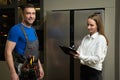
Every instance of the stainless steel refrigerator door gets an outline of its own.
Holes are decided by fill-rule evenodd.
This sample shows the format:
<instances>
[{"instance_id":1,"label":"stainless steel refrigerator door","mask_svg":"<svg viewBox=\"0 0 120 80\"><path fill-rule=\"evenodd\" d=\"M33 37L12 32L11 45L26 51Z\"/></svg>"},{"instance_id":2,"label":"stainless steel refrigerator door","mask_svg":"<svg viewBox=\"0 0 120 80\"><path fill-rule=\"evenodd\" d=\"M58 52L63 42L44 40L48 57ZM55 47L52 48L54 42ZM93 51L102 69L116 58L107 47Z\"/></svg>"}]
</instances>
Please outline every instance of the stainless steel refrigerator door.
<instances>
[{"instance_id":1,"label":"stainless steel refrigerator door","mask_svg":"<svg viewBox=\"0 0 120 80\"><path fill-rule=\"evenodd\" d=\"M68 11L57 11L53 12L47 12L46 21L45 34L46 32L45 37L45 43L46 43L45 47L46 59L45 57L46 65L46 80L71 80L69 79L70 77L70 56L66 55L59 47L59 45L69 46L70 28L69 30L70 26L70 18L69 20L70 12Z\"/></svg>"},{"instance_id":2,"label":"stainless steel refrigerator door","mask_svg":"<svg viewBox=\"0 0 120 80\"><path fill-rule=\"evenodd\" d=\"M88 16L94 13L95 12L100 12L102 16L103 21L104 23L104 9L99 9L93 10L89 9L91 10L78 10L74 12L74 40L75 48L77 49L80 44L83 37L88 33L87 28L87 20ZM74 71L75 75L74 73L75 78L73 79L77 80L81 80L79 79L80 77L79 78L80 73L80 69L79 71L80 67L78 66L80 66L79 62L80 63L79 61L81 60L75 60L74 63Z\"/></svg>"}]
</instances>

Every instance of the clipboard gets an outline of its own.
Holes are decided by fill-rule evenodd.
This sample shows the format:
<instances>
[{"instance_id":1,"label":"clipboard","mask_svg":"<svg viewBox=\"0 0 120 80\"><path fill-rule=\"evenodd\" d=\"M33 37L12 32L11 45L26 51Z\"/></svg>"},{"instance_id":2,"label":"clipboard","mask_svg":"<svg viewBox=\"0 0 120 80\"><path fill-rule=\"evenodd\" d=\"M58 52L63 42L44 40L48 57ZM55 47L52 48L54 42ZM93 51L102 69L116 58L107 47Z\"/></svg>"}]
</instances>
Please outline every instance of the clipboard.
<instances>
[{"instance_id":1,"label":"clipboard","mask_svg":"<svg viewBox=\"0 0 120 80\"><path fill-rule=\"evenodd\" d=\"M75 52L77 51L69 47L63 46L59 46L65 54L74 56L74 55L79 53Z\"/></svg>"}]
</instances>

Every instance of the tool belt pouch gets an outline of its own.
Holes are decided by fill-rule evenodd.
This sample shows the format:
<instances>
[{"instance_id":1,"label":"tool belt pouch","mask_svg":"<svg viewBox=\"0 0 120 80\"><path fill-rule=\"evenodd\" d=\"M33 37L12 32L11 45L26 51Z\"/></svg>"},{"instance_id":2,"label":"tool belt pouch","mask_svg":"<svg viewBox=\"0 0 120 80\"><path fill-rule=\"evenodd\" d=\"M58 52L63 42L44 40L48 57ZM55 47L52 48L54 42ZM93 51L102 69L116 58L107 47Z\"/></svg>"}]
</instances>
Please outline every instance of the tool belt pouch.
<instances>
[{"instance_id":1,"label":"tool belt pouch","mask_svg":"<svg viewBox=\"0 0 120 80\"><path fill-rule=\"evenodd\" d=\"M39 71L38 60L35 61L31 63L32 62L28 59L22 66L20 70L20 76L21 80L37 80L38 77L39 79L40 72Z\"/></svg>"}]
</instances>

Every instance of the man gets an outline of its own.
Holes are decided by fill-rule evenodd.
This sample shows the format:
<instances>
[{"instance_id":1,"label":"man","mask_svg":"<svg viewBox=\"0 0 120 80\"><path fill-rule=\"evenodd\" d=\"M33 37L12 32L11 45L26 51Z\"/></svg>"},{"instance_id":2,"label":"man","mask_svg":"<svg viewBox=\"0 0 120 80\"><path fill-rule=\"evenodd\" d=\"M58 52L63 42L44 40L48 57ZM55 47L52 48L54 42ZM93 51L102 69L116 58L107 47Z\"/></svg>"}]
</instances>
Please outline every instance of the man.
<instances>
[{"instance_id":1,"label":"man","mask_svg":"<svg viewBox=\"0 0 120 80\"><path fill-rule=\"evenodd\" d=\"M19 24L17 24L11 28L9 32L7 42L6 40L5 54L5 58L8 64L10 71L11 76L11 80L23 80L25 79L20 79L21 74L20 76L19 73L20 75L19 71L18 66L19 68L19 63L25 63L23 62L30 56L35 56L33 57L38 58L38 39L35 31L33 27L32 26L32 25L36 18L36 13L35 8L32 4L28 4L26 5L22 8L22 16L23 18L21 23ZM39 78L42 79L44 75L44 72L41 64L39 59L37 59L37 61L39 69ZM17 56L12 57L14 56L13 55L15 54L19 55ZM23 59L24 61L22 62L20 59ZM23 56L20 58L18 56ZM14 57L15 57L15 59L14 61ZM14 51L14 53L12 52ZM15 61L16 60L16 63Z\"/></svg>"}]
</instances>

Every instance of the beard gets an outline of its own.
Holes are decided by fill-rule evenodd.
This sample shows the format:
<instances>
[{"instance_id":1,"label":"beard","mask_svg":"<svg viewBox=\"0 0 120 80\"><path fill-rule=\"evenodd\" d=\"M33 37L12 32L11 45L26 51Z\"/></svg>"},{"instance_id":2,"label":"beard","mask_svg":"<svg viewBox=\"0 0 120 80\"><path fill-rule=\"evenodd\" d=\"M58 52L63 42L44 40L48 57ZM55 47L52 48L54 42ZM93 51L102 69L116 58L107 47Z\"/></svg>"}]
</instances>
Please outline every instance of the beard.
<instances>
[{"instance_id":1,"label":"beard","mask_svg":"<svg viewBox=\"0 0 120 80\"><path fill-rule=\"evenodd\" d=\"M24 20L24 21L27 26L31 26L32 25L34 21L32 22L31 22Z\"/></svg>"}]
</instances>

